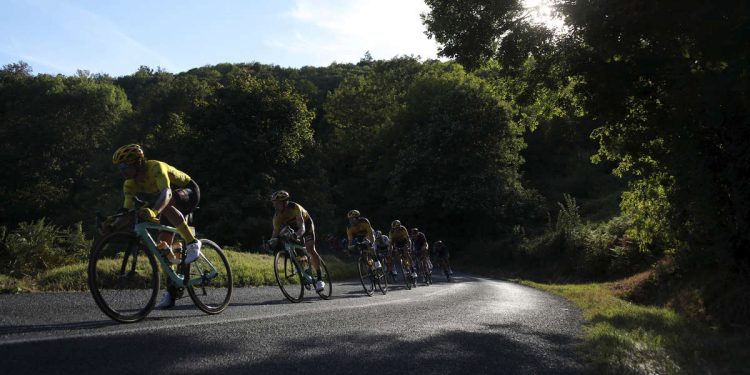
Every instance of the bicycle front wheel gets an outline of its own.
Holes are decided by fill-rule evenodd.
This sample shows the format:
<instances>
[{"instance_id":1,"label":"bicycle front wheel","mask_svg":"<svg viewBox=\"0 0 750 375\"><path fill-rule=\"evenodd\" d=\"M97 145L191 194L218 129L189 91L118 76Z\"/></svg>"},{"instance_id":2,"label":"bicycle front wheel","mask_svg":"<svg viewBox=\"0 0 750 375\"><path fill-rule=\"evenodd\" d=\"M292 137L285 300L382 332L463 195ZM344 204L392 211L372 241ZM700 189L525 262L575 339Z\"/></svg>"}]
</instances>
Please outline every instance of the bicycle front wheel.
<instances>
[{"instance_id":1,"label":"bicycle front wheel","mask_svg":"<svg viewBox=\"0 0 750 375\"><path fill-rule=\"evenodd\" d=\"M321 271L321 279L324 281L325 285L324 289L320 291L317 291L317 293L321 298L327 300L331 298L332 292L332 286L331 277L328 271L327 267L321 257L319 260Z\"/></svg>"},{"instance_id":2,"label":"bicycle front wheel","mask_svg":"<svg viewBox=\"0 0 750 375\"><path fill-rule=\"evenodd\" d=\"M304 293L304 289L301 272L298 272L292 260L286 251L280 251L275 254L274 261L274 273L278 284L284 296L290 301L294 303L298 303L302 300Z\"/></svg>"},{"instance_id":3,"label":"bicycle front wheel","mask_svg":"<svg viewBox=\"0 0 750 375\"><path fill-rule=\"evenodd\" d=\"M187 290L191 298L197 307L208 314L217 314L223 311L229 303L233 288L232 272L226 256L221 248L212 241L205 239L201 239L201 250L202 256L189 265L189 282Z\"/></svg>"},{"instance_id":4,"label":"bicycle front wheel","mask_svg":"<svg viewBox=\"0 0 750 375\"><path fill-rule=\"evenodd\" d=\"M140 321L153 309L159 289L160 280L157 263L153 254L149 252L135 234L119 232L108 235L101 239L95 246L89 258L88 273L88 285L94 299L99 308L108 316L117 322L128 323Z\"/></svg>"},{"instance_id":5,"label":"bicycle front wheel","mask_svg":"<svg viewBox=\"0 0 750 375\"><path fill-rule=\"evenodd\" d=\"M401 266L401 271L404 282L407 289L409 291L412 287L411 277L409 273L411 271L407 270L407 266L402 261Z\"/></svg>"},{"instance_id":6,"label":"bicycle front wheel","mask_svg":"<svg viewBox=\"0 0 750 375\"><path fill-rule=\"evenodd\" d=\"M368 296L372 296L375 288L375 281L371 270L365 257L359 257L358 268L362 286L363 286L365 292Z\"/></svg>"}]
</instances>

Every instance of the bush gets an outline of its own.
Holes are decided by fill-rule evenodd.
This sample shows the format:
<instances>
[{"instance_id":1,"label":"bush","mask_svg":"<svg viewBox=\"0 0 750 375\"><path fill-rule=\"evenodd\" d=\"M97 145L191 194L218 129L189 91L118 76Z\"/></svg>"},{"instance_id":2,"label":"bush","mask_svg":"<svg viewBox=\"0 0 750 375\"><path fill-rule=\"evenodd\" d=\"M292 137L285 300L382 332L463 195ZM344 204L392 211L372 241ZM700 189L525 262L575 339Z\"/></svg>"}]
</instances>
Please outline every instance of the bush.
<instances>
[{"instance_id":1,"label":"bush","mask_svg":"<svg viewBox=\"0 0 750 375\"><path fill-rule=\"evenodd\" d=\"M580 209L574 197L564 194L564 203L558 203L559 209L556 222L552 223L551 216L546 232L528 239L522 239L519 249L521 264L526 266L550 268L555 272L578 278L609 278L627 275L649 266L656 258L639 240L630 236L633 221L628 215L622 215L601 223L583 223L580 213Z\"/></svg>"},{"instance_id":2,"label":"bush","mask_svg":"<svg viewBox=\"0 0 750 375\"><path fill-rule=\"evenodd\" d=\"M5 227L0 228L0 238L2 242L0 256L0 272L17 278L35 275L54 268L87 260L90 243L85 237L80 223L68 229L59 228L52 224L46 223L45 218L31 223L21 222L16 229L8 233Z\"/></svg>"}]
</instances>

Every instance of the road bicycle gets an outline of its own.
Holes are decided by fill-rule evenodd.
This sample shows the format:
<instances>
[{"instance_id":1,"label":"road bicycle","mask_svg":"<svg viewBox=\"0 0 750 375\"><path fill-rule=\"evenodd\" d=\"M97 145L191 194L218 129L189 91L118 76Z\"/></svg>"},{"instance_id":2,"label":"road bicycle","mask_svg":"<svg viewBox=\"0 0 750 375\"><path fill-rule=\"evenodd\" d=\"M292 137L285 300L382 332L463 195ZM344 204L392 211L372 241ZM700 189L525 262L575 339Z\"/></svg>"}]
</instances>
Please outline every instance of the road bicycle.
<instances>
[{"instance_id":1,"label":"road bicycle","mask_svg":"<svg viewBox=\"0 0 750 375\"><path fill-rule=\"evenodd\" d=\"M386 267L383 266L385 262L381 261L370 245L369 241L366 239L357 243L353 246L358 250L360 255L357 263L361 282L365 292L368 296L372 296L376 287L385 295L388 289L388 283L386 275Z\"/></svg>"},{"instance_id":2,"label":"road bicycle","mask_svg":"<svg viewBox=\"0 0 750 375\"><path fill-rule=\"evenodd\" d=\"M406 287L407 289L411 289L412 287L416 287L416 279L412 275L413 267L412 262L412 258L410 253L409 244L403 244L405 245L396 248L400 262L401 273Z\"/></svg>"},{"instance_id":3,"label":"road bicycle","mask_svg":"<svg viewBox=\"0 0 750 375\"><path fill-rule=\"evenodd\" d=\"M430 260L428 255L421 255L419 260L419 264L418 268L419 272L419 276L423 281L428 286L433 283L432 274L432 264Z\"/></svg>"},{"instance_id":4,"label":"road bicycle","mask_svg":"<svg viewBox=\"0 0 750 375\"><path fill-rule=\"evenodd\" d=\"M274 257L274 275L283 294L288 300L294 303L301 302L304 296L305 290L314 290L314 285L316 281L309 254L301 240L297 239L293 230L286 225L280 232L278 237L271 240L267 243L268 249L276 249ZM329 299L332 293L332 284L330 275L323 259L319 256L319 261L321 272L321 278L325 284L325 289L315 292L323 299Z\"/></svg>"},{"instance_id":5,"label":"road bicycle","mask_svg":"<svg viewBox=\"0 0 750 375\"><path fill-rule=\"evenodd\" d=\"M178 241L185 242L174 227L139 220L137 208L110 216L109 220L123 217L133 224L132 230L114 232L105 236L94 244L89 258L88 271L88 286L97 305L106 315L118 322L131 323L144 319L154 307L162 278L159 271L160 267L166 277L167 287L174 298L181 298L186 290L194 303L199 309L209 314L218 314L226 308L231 298L233 287L231 267L222 249L213 241L200 238L202 255L189 265L185 264L186 249L182 248L178 253L179 259L177 264L173 264L177 256L170 261L169 256L158 249L153 236L161 232L173 233L174 245ZM97 228L104 217L97 215Z\"/></svg>"}]
</instances>

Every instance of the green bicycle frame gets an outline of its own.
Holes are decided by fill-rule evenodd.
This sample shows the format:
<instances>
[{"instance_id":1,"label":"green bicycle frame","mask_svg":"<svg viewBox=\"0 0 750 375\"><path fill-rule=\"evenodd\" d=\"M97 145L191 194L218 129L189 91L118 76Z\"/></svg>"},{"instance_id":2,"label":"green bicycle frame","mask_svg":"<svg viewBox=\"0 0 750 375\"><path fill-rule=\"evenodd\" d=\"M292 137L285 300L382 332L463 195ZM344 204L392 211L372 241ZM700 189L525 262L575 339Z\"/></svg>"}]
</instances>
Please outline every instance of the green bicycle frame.
<instances>
[{"instance_id":1,"label":"green bicycle frame","mask_svg":"<svg viewBox=\"0 0 750 375\"><path fill-rule=\"evenodd\" d=\"M212 270L208 273L191 279L186 283L183 275L179 275L173 271L172 266L159 252L155 241L148 230L156 230L164 232L177 233L177 229L173 227L164 225L147 222L142 222L135 225L134 230L137 236L144 240L144 242L150 252L154 254L161 265L162 268L175 285L182 286L199 286L203 284L204 280L208 279L212 279L219 274L216 268L206 257L205 260ZM133 258L133 262L136 262L137 252Z\"/></svg>"},{"instance_id":2,"label":"green bicycle frame","mask_svg":"<svg viewBox=\"0 0 750 375\"><path fill-rule=\"evenodd\" d=\"M289 241L284 241L284 250L288 255L295 267L295 273L293 276L299 273L302 275L303 284L308 285L312 284L314 280L311 275L305 273L303 268L301 264L297 261L297 255L295 249L300 249L304 255L308 258L308 262L309 268L312 272L312 267L311 258L306 249L303 245L296 244Z\"/></svg>"}]
</instances>

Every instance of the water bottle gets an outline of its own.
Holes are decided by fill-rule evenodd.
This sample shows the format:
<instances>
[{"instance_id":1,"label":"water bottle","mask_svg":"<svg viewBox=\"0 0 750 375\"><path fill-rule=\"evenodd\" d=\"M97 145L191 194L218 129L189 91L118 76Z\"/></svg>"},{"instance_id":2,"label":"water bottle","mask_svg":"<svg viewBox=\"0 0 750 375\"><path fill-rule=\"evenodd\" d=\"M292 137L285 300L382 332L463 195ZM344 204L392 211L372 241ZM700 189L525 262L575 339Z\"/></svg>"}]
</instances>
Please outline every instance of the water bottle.
<instances>
[{"instance_id":1,"label":"water bottle","mask_svg":"<svg viewBox=\"0 0 750 375\"><path fill-rule=\"evenodd\" d=\"M183 245L182 241L175 241L172 247L172 251L167 256L170 263L175 264L179 264L181 260L182 250Z\"/></svg>"},{"instance_id":2,"label":"water bottle","mask_svg":"<svg viewBox=\"0 0 750 375\"><path fill-rule=\"evenodd\" d=\"M168 256L171 251L171 247L170 246L167 242L162 240L158 243L157 248L162 256L166 259L168 259Z\"/></svg>"}]
</instances>

